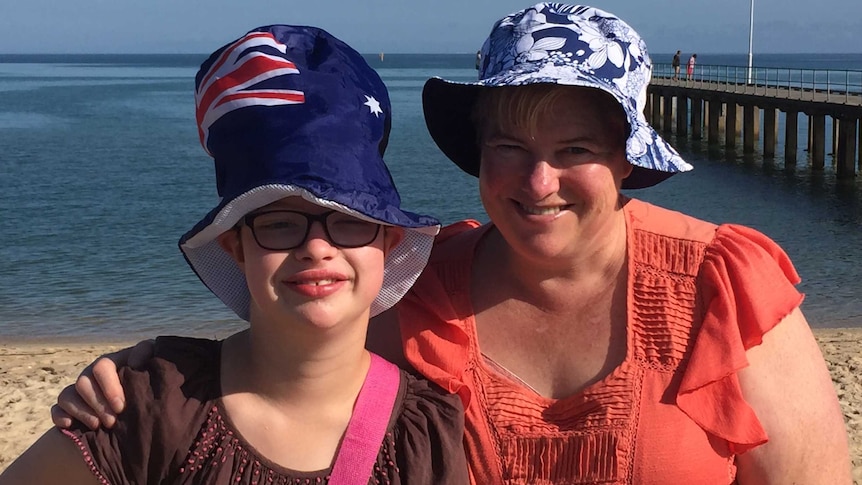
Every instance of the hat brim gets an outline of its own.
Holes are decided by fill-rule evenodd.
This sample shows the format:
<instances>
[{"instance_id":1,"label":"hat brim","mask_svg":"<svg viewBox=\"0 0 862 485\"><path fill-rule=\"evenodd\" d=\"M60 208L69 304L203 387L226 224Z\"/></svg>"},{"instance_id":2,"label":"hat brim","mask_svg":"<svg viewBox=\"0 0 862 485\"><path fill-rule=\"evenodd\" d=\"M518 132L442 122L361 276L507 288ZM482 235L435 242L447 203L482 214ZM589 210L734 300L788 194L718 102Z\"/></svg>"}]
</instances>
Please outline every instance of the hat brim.
<instances>
[{"instance_id":1,"label":"hat brim","mask_svg":"<svg viewBox=\"0 0 862 485\"><path fill-rule=\"evenodd\" d=\"M427 80L422 91L423 110L427 128L432 138L443 153L466 173L478 177L481 153L479 147L478 134L472 120L472 112L479 95L483 90L494 89L493 79L478 83L459 83L436 77ZM663 181L680 171L691 170L690 166L680 159L675 163L683 168L672 171L658 170L641 166L629 156L629 160L633 167L632 173L622 181L622 189L634 189L650 187ZM675 151L658 133L644 121L636 120L639 129L648 132L646 136L660 144L666 145L665 150L670 150L673 155L679 158ZM608 92L617 99L621 96L602 87L583 81L557 84L595 88ZM512 85L536 84L544 81L530 81ZM630 126L633 120L629 119Z\"/></svg>"},{"instance_id":2,"label":"hat brim","mask_svg":"<svg viewBox=\"0 0 862 485\"><path fill-rule=\"evenodd\" d=\"M254 210L286 197L299 196L317 205L340 211L368 221L404 229L404 236L401 242L386 255L383 284L370 309L372 317L395 305L415 283L428 261L435 237L440 229L439 222L434 219L391 207L374 215L370 215L320 197L304 188L296 186L274 184L256 188L232 200L222 202L180 239L179 246L186 260L202 282L221 300L242 319L249 321L251 299L246 278L231 256L222 249L217 240L219 235L233 228L243 216Z\"/></svg>"}]
</instances>

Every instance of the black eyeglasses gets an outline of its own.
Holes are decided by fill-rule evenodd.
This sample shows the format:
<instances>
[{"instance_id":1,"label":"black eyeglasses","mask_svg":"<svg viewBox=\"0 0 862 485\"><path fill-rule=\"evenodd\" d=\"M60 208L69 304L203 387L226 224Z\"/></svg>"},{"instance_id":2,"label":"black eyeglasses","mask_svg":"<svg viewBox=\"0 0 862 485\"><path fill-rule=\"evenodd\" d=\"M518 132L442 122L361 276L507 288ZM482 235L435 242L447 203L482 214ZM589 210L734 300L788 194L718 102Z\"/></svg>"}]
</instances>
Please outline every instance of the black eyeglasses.
<instances>
[{"instance_id":1,"label":"black eyeglasses","mask_svg":"<svg viewBox=\"0 0 862 485\"><path fill-rule=\"evenodd\" d=\"M254 238L258 245L265 249L276 251L294 249L304 244L308 237L313 222L320 222L329 241L335 246L342 248L353 248L365 246L374 241L379 233L380 225L375 223L364 221L337 211L330 211L317 215L287 210L275 210L246 215L242 220L251 230Z\"/></svg>"}]
</instances>

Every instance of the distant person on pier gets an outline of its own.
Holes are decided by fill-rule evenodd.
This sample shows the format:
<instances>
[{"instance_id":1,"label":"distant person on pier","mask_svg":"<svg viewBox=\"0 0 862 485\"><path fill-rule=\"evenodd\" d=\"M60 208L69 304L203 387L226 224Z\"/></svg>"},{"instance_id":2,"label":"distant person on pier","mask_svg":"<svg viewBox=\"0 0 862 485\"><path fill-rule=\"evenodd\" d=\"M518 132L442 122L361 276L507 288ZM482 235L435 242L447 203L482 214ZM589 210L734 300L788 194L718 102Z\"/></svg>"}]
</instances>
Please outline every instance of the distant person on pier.
<instances>
[{"instance_id":1,"label":"distant person on pier","mask_svg":"<svg viewBox=\"0 0 862 485\"><path fill-rule=\"evenodd\" d=\"M693 79L693 76L696 62L697 54L692 54L687 63L687 68L686 79L690 81L691 80Z\"/></svg>"},{"instance_id":2,"label":"distant person on pier","mask_svg":"<svg viewBox=\"0 0 862 485\"><path fill-rule=\"evenodd\" d=\"M466 408L465 443L474 484L829 484L850 484L850 462L843 416L825 361L800 309L799 277L787 255L775 242L754 229L731 224L717 225L631 197L629 190L646 188L692 168L647 122L643 113L652 66L645 43L631 27L614 15L595 8L544 2L498 20L483 46L479 81L466 83L434 78L425 82L423 101L426 124L435 143L459 168L478 179L479 194L491 222L464 221L445 228L438 237L428 267L393 314L372 323L369 344L376 349L401 350L412 368L463 398ZM62 407L86 419L96 419L90 410L79 414L83 402L103 412L112 398L122 399L112 361L105 357L79 379L80 397L64 390ZM130 353L112 356L122 362Z\"/></svg>"},{"instance_id":3,"label":"distant person on pier","mask_svg":"<svg viewBox=\"0 0 862 485\"><path fill-rule=\"evenodd\" d=\"M672 79L678 81L679 79L681 61L680 57L681 55L681 51L677 50L675 55L673 56L672 65L674 73Z\"/></svg>"}]
</instances>

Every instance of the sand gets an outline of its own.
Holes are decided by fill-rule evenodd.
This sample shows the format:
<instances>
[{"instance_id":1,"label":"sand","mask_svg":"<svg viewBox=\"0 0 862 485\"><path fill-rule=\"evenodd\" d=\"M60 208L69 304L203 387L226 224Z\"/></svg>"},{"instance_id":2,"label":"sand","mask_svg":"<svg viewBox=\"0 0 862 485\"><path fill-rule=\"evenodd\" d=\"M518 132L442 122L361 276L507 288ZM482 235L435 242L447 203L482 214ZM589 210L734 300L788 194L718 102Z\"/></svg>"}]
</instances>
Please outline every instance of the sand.
<instances>
[{"instance_id":1,"label":"sand","mask_svg":"<svg viewBox=\"0 0 862 485\"><path fill-rule=\"evenodd\" d=\"M103 353L123 347L126 343L99 343L17 342L0 344L0 471L6 468L11 461L51 426L50 409L61 389L74 381L81 369ZM815 333L828 364L844 414L849 438L854 480L857 485L862 485L862 328L856 329L816 329Z\"/></svg>"},{"instance_id":2,"label":"sand","mask_svg":"<svg viewBox=\"0 0 862 485\"><path fill-rule=\"evenodd\" d=\"M127 346L122 343L95 343L18 342L0 344L0 470L4 470L13 460L48 429L52 426L50 408L55 402L61 389L74 382L81 370L88 364L104 353Z\"/></svg>"}]
</instances>

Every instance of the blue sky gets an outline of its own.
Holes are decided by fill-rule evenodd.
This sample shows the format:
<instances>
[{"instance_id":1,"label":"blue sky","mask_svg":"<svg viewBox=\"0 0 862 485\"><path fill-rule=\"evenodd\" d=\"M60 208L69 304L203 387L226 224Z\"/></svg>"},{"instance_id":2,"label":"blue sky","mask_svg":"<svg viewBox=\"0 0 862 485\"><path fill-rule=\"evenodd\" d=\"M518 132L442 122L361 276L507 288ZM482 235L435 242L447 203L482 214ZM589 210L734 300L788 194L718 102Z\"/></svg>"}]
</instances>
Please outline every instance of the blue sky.
<instances>
[{"instance_id":1,"label":"blue sky","mask_svg":"<svg viewBox=\"0 0 862 485\"><path fill-rule=\"evenodd\" d=\"M0 53L206 53L258 25L274 23L310 24L324 28L364 53L471 53L478 49L496 18L532 4L528 1L498 0L336 0L332 1L218 0L3 0L0 9ZM616 14L628 22L644 37L651 52L664 53L676 51L708 53L748 53L750 0L603 0L592 5ZM754 53L862 53L862 0L755 0Z\"/></svg>"}]
</instances>

